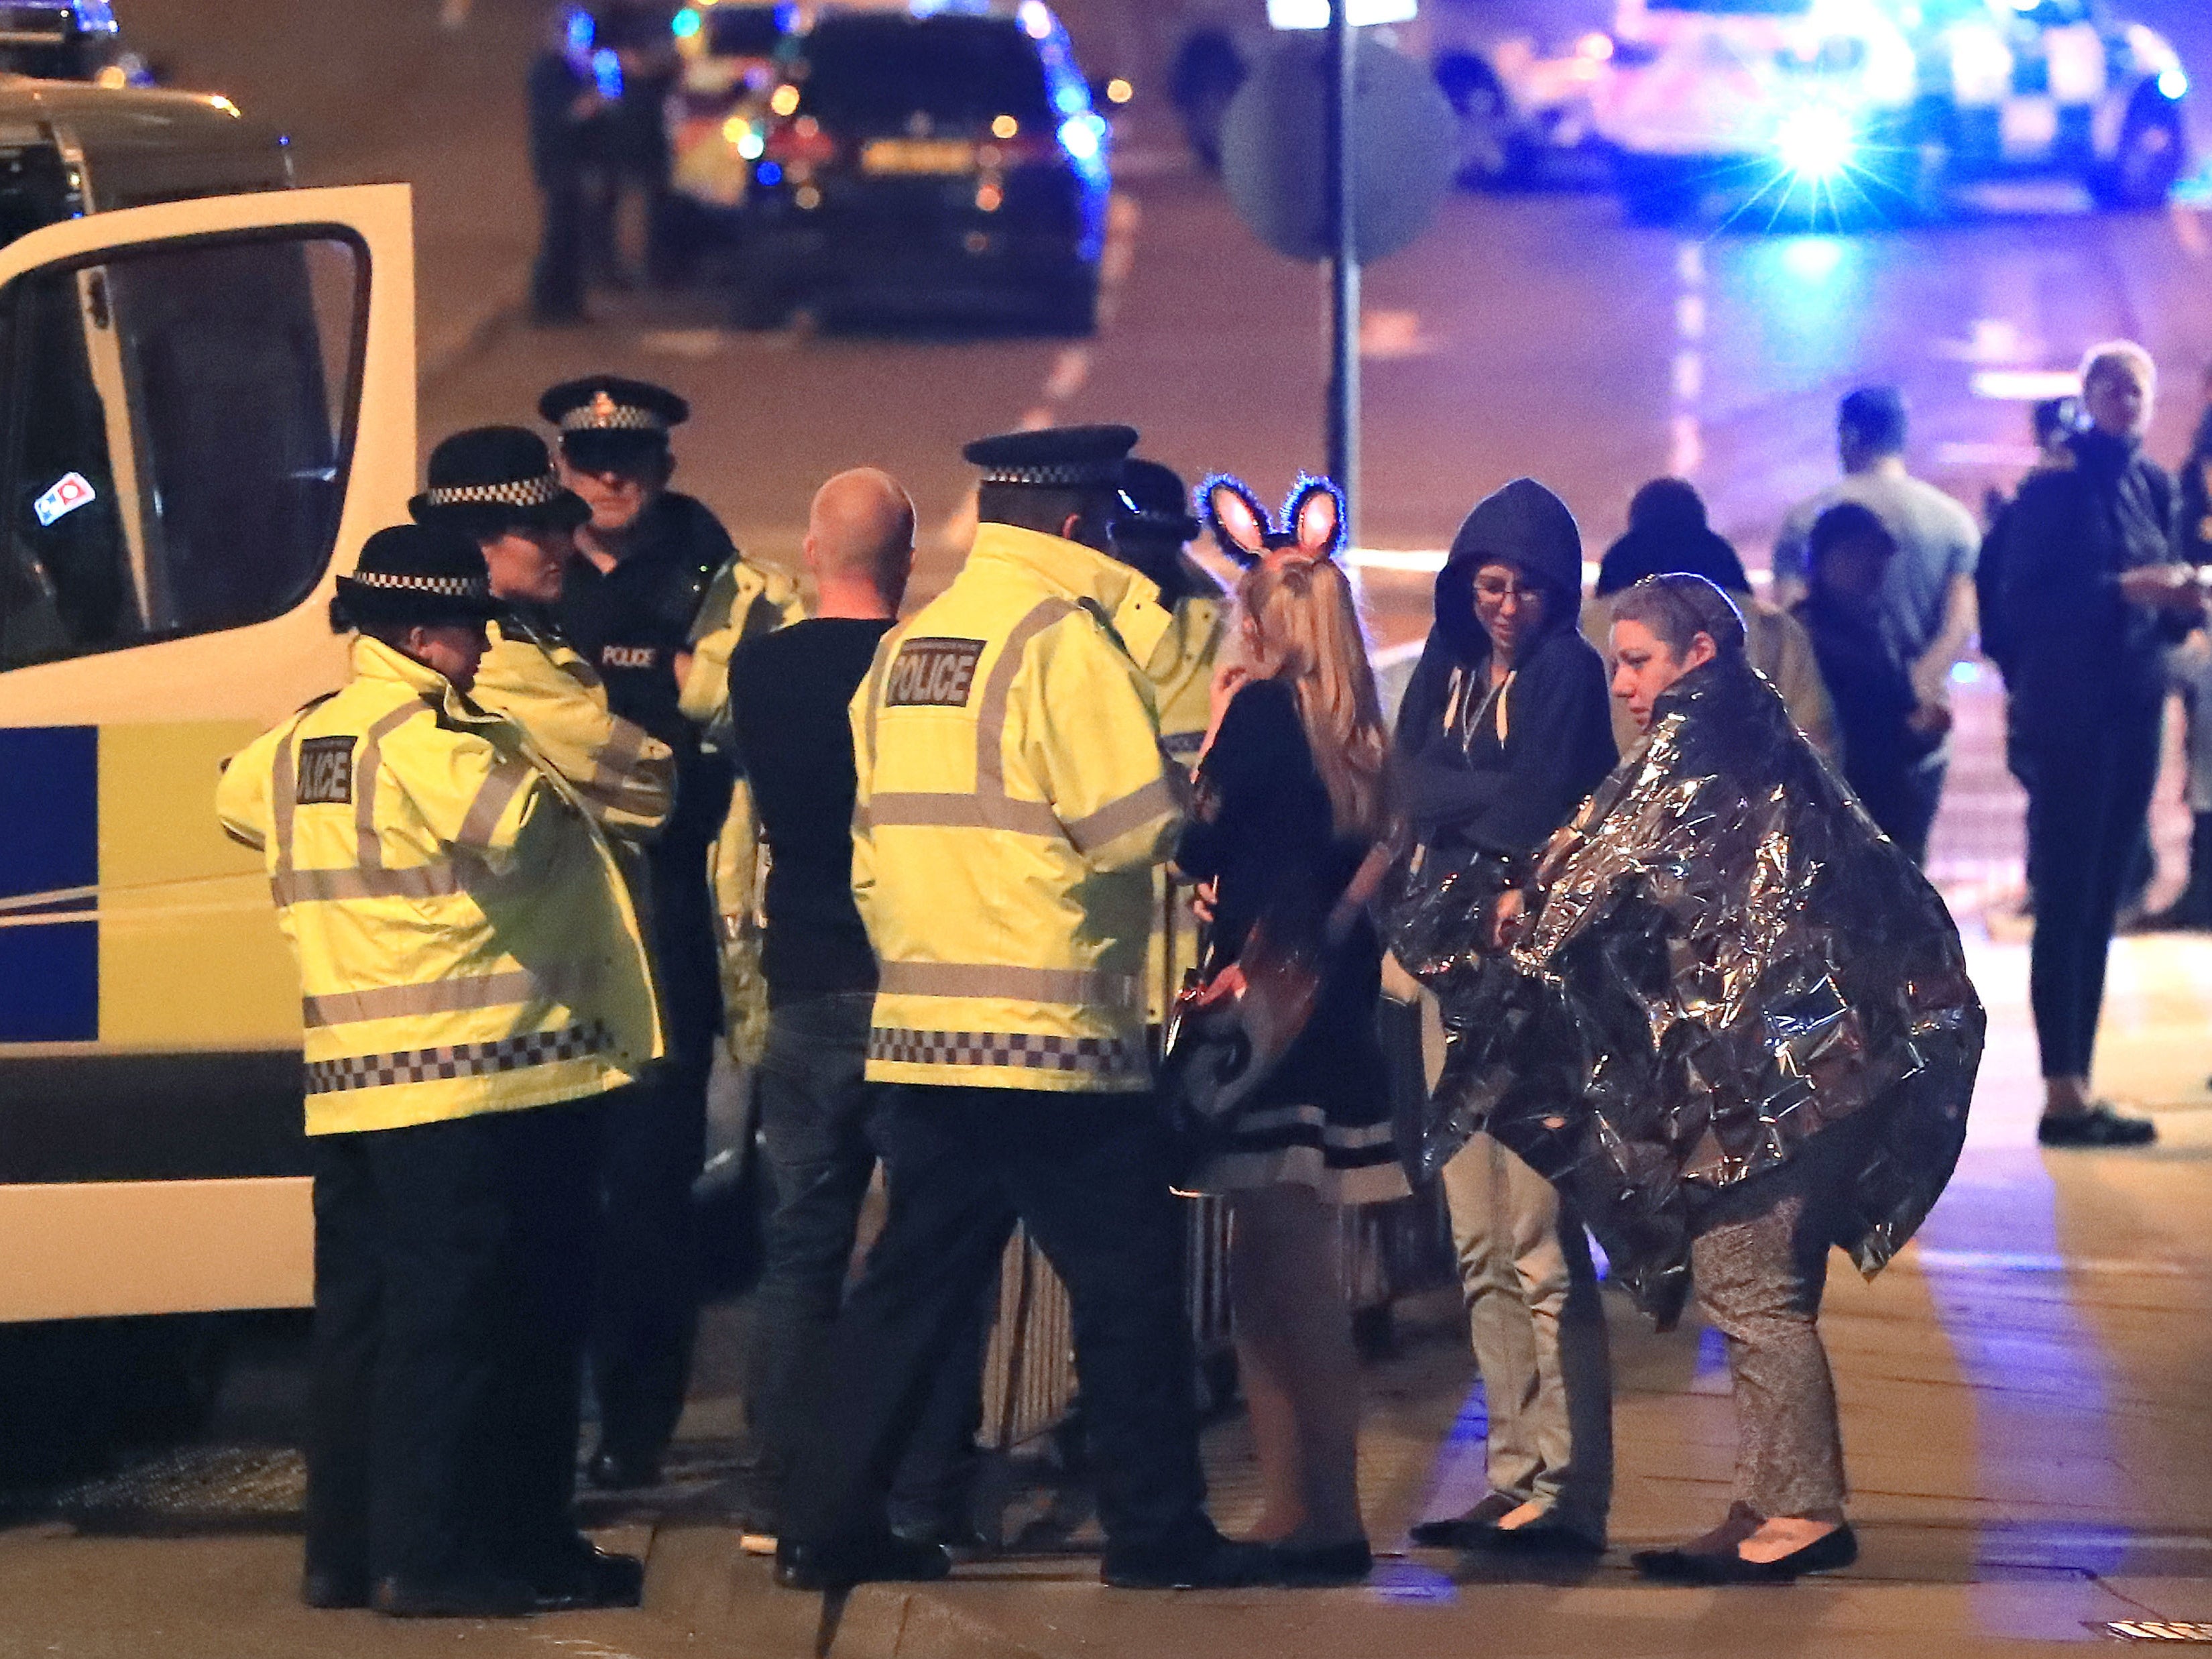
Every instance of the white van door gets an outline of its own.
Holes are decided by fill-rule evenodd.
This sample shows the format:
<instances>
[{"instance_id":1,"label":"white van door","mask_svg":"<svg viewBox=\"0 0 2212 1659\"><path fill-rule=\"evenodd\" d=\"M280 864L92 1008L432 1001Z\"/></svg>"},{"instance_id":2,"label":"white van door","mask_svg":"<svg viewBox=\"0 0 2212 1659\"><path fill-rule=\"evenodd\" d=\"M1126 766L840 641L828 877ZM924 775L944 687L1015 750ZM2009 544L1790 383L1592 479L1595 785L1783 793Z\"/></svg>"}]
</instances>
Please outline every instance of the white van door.
<instances>
[{"instance_id":1,"label":"white van door","mask_svg":"<svg viewBox=\"0 0 2212 1659\"><path fill-rule=\"evenodd\" d=\"M382 185L224 196L89 216L38 230L0 250L0 1321L301 1305L312 1300L312 1232L300 1108L298 994L258 860L222 837L211 812L217 763L255 733L343 680L344 655L326 620L332 585L374 530L404 520L416 469L415 297L410 191Z\"/></svg>"}]
</instances>

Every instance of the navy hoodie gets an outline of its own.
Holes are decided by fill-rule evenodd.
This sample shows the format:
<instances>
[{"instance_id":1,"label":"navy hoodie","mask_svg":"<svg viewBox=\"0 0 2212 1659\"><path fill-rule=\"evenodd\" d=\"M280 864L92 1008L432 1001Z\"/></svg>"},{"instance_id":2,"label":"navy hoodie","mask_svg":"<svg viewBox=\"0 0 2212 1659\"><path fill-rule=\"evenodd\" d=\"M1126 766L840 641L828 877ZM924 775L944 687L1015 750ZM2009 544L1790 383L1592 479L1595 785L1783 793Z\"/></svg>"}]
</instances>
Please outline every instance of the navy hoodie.
<instances>
[{"instance_id":1,"label":"navy hoodie","mask_svg":"<svg viewBox=\"0 0 2212 1659\"><path fill-rule=\"evenodd\" d=\"M1533 479L1516 480L1480 503L1462 526L1436 586L1434 623L1401 707L1395 739L1401 802L1418 836L1426 842L1458 842L1511 858L1539 848L1617 763L1606 665L1578 630L1583 545L1574 519L1560 499ZM1487 693L1492 646L1474 611L1473 580L1477 569L1493 562L1509 564L1546 596L1542 625L1520 642L1508 699L1508 737L1499 746L1487 720L1476 723Z\"/></svg>"}]
</instances>

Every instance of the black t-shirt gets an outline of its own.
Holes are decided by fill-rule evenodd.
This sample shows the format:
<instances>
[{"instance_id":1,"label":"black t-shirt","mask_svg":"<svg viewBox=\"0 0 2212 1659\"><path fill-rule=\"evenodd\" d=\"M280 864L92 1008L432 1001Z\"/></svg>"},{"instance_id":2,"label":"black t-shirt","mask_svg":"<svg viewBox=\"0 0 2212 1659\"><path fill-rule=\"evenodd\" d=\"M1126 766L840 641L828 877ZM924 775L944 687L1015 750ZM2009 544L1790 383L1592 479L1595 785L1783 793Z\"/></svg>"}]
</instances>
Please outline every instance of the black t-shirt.
<instances>
[{"instance_id":1,"label":"black t-shirt","mask_svg":"<svg viewBox=\"0 0 2212 1659\"><path fill-rule=\"evenodd\" d=\"M766 889L763 966L772 1006L839 993L872 991L878 982L875 960L853 898L851 825L857 785L847 708L869 672L878 644L894 624L888 621L817 617L744 641L732 658L730 674L737 758L750 785L772 863Z\"/></svg>"}]
</instances>

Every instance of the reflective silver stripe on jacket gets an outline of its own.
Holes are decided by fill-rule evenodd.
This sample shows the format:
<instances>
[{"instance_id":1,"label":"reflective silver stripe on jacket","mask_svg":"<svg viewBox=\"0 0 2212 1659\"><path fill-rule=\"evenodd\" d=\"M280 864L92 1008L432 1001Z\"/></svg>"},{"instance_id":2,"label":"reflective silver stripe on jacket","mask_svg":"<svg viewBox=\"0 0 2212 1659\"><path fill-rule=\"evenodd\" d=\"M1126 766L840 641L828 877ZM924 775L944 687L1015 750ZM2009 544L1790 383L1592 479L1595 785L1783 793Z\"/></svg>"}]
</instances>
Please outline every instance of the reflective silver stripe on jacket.
<instances>
[{"instance_id":1,"label":"reflective silver stripe on jacket","mask_svg":"<svg viewBox=\"0 0 2212 1659\"><path fill-rule=\"evenodd\" d=\"M975 784L972 792L894 792L873 794L855 818L865 830L888 826L989 829L1054 839L1068 839L1068 832L1048 803L1012 799L1006 792L1004 773L1004 750L1012 683L1021 667L1023 650L1032 638L1081 608L1068 600L1054 598L1041 601L1007 633L988 678L976 712ZM866 721L871 760L875 753L877 717L884 674L896 651L887 644L871 685Z\"/></svg>"},{"instance_id":2,"label":"reflective silver stripe on jacket","mask_svg":"<svg viewBox=\"0 0 2212 1659\"><path fill-rule=\"evenodd\" d=\"M278 907L303 902L334 902L395 897L419 899L449 896L464 890L464 884L454 865L442 862L428 866L388 870L281 870L271 877L271 889Z\"/></svg>"},{"instance_id":3,"label":"reflective silver stripe on jacket","mask_svg":"<svg viewBox=\"0 0 2212 1659\"><path fill-rule=\"evenodd\" d=\"M582 969L571 968L546 974L521 970L302 998L303 1023L311 1029L387 1018L434 1015L513 1006L542 1000L573 1005L587 976Z\"/></svg>"},{"instance_id":4,"label":"reflective silver stripe on jacket","mask_svg":"<svg viewBox=\"0 0 2212 1659\"><path fill-rule=\"evenodd\" d=\"M584 786L589 792L604 798L619 799L633 782L629 774L643 754L647 735L642 727L618 716L613 717L609 738L593 759L590 781Z\"/></svg>"},{"instance_id":5,"label":"reflective silver stripe on jacket","mask_svg":"<svg viewBox=\"0 0 2212 1659\"><path fill-rule=\"evenodd\" d=\"M504 760L496 764L472 801L454 838L457 845L481 852L490 849L500 820L516 795L538 775L534 768L521 761Z\"/></svg>"},{"instance_id":6,"label":"reflective silver stripe on jacket","mask_svg":"<svg viewBox=\"0 0 2212 1659\"><path fill-rule=\"evenodd\" d=\"M381 738L426 710L428 705L418 700L394 710L372 725L364 736L356 760L355 799L358 867L365 871L382 868L382 849L374 820L380 769Z\"/></svg>"},{"instance_id":7,"label":"reflective silver stripe on jacket","mask_svg":"<svg viewBox=\"0 0 2212 1659\"><path fill-rule=\"evenodd\" d=\"M1066 826L1066 836L1079 852L1087 855L1133 831L1180 810L1176 793L1170 780L1164 776Z\"/></svg>"},{"instance_id":8,"label":"reflective silver stripe on jacket","mask_svg":"<svg viewBox=\"0 0 2212 1659\"><path fill-rule=\"evenodd\" d=\"M879 994L1131 1009L1144 1004L1140 976L1091 970L1042 969L1000 964L888 962L881 964Z\"/></svg>"}]
</instances>

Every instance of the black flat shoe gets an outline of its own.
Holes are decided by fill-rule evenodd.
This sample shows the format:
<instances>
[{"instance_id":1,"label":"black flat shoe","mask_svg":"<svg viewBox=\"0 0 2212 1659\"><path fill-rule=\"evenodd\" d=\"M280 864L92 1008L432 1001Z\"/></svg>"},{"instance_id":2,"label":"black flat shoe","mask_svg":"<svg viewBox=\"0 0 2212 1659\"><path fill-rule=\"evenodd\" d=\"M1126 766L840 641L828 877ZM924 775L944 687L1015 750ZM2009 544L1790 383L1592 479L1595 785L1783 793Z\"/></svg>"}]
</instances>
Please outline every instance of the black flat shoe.
<instances>
[{"instance_id":1,"label":"black flat shoe","mask_svg":"<svg viewBox=\"0 0 2212 1659\"><path fill-rule=\"evenodd\" d=\"M1100 1581L1109 1587L1127 1589L1170 1590L1246 1588L1281 1583L1277 1551L1270 1545L1231 1540L1218 1536L1190 1549L1109 1552L1102 1560Z\"/></svg>"},{"instance_id":2,"label":"black flat shoe","mask_svg":"<svg viewBox=\"0 0 2212 1659\"><path fill-rule=\"evenodd\" d=\"M536 1610L537 1600L532 1587L521 1580L482 1573L447 1577L419 1578L405 1575L392 1575L376 1580L368 1602L379 1613L395 1618L453 1618L500 1619L521 1617Z\"/></svg>"},{"instance_id":3,"label":"black flat shoe","mask_svg":"<svg viewBox=\"0 0 2212 1659\"><path fill-rule=\"evenodd\" d=\"M1364 1539L1318 1547L1270 1546L1274 1559L1275 1583L1288 1588L1316 1588L1363 1583L1371 1573L1373 1560L1370 1546Z\"/></svg>"},{"instance_id":4,"label":"black flat shoe","mask_svg":"<svg viewBox=\"0 0 2212 1659\"><path fill-rule=\"evenodd\" d=\"M1409 1530L1409 1539L1416 1547L1462 1549L1471 1547L1497 1529L1497 1522L1522 1505L1522 1500L1506 1493L1492 1492L1458 1516L1420 1522Z\"/></svg>"},{"instance_id":5,"label":"black flat shoe","mask_svg":"<svg viewBox=\"0 0 2212 1659\"><path fill-rule=\"evenodd\" d=\"M536 1611L556 1612L641 1606L644 1584L644 1563L636 1557L603 1552L580 1536L571 1549L526 1576L534 1593Z\"/></svg>"},{"instance_id":6,"label":"black flat shoe","mask_svg":"<svg viewBox=\"0 0 2212 1659\"><path fill-rule=\"evenodd\" d=\"M1517 1528L1489 1528L1470 1547L1497 1555L1516 1555L1552 1559L1593 1559L1604 1554L1605 1544L1560 1522L1540 1519Z\"/></svg>"},{"instance_id":7,"label":"black flat shoe","mask_svg":"<svg viewBox=\"0 0 2212 1659\"><path fill-rule=\"evenodd\" d=\"M366 1570L356 1573L331 1568L309 1568L303 1572L300 1599L307 1607L324 1610L363 1608L370 1604L370 1583Z\"/></svg>"},{"instance_id":8,"label":"black flat shoe","mask_svg":"<svg viewBox=\"0 0 2212 1659\"><path fill-rule=\"evenodd\" d=\"M1847 1524L1795 1552L1768 1563L1746 1560L1733 1547L1722 1553L1690 1548L1640 1553L1634 1564L1647 1577L1680 1584L1780 1584L1792 1583L1802 1574L1847 1568L1856 1561L1858 1553L1855 1534Z\"/></svg>"},{"instance_id":9,"label":"black flat shoe","mask_svg":"<svg viewBox=\"0 0 2212 1659\"><path fill-rule=\"evenodd\" d=\"M805 1591L829 1591L873 1582L933 1582L948 1577L953 1562L943 1546L909 1541L887 1531L880 1535L831 1545L811 1544L780 1538L775 1554L775 1581L780 1587Z\"/></svg>"},{"instance_id":10,"label":"black flat shoe","mask_svg":"<svg viewBox=\"0 0 2212 1659\"><path fill-rule=\"evenodd\" d=\"M2154 1143L2158 1132L2152 1120L2123 1115L2109 1103L2099 1101L2081 1113L2062 1116L2045 1115L2039 1123L2038 1139L2044 1146L2067 1148L2118 1148L2139 1147Z\"/></svg>"}]
</instances>

